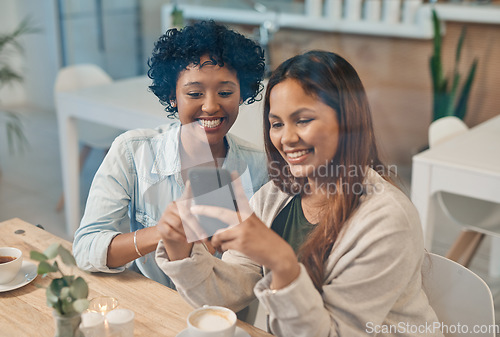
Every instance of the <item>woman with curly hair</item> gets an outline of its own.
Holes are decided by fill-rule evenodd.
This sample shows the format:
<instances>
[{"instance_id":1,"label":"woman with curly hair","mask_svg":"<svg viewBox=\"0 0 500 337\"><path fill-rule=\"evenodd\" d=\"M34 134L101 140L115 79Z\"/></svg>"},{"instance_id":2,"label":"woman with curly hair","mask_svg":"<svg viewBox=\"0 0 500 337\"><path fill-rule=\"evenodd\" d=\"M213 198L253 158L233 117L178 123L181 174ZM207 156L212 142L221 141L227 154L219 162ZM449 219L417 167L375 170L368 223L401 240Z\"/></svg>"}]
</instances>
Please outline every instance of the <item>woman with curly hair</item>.
<instances>
[{"instance_id":1,"label":"woman with curly hair","mask_svg":"<svg viewBox=\"0 0 500 337\"><path fill-rule=\"evenodd\" d=\"M211 241L213 246L225 251L221 259L214 259L203 243L191 244L170 234L175 223L162 223L158 229L162 236L156 255L157 263L173 281L181 295L193 306L222 305L237 311L249 304L256 296L269 314L268 321L271 332L278 337L389 336L442 336L436 315L430 305L422 286L421 266L425 255L422 232L417 211L410 201L391 181L389 171L379 160L367 98L362 83L353 67L337 54L321 51L311 51L287 60L274 71L268 82L264 107L264 135L270 180L246 204L242 187L235 179L235 193L242 222L226 230L216 232ZM190 208L190 221L196 222L194 215L217 217L227 222L234 217L234 211L210 206L195 206Z\"/></svg>"},{"instance_id":2,"label":"woman with curly hair","mask_svg":"<svg viewBox=\"0 0 500 337\"><path fill-rule=\"evenodd\" d=\"M262 90L261 80L264 74L263 51L257 44L234 31L210 21L198 23L179 30L171 28L157 41L149 65L148 75L153 80L150 89L159 99L173 122L153 130L144 129L128 131L117 138L96 174L91 187L84 216L75 235L73 250L78 266L84 270L114 273L123 271L127 266L160 283L172 287L170 279L159 269L151 252L155 250L160 238L157 228L158 222L175 216L178 212L174 201L182 195L187 179L187 170L194 166L222 167L232 171L237 171L243 180L245 192L249 197L267 181L264 153L248 143L227 133L237 118L240 104L253 103Z\"/></svg>"}]
</instances>

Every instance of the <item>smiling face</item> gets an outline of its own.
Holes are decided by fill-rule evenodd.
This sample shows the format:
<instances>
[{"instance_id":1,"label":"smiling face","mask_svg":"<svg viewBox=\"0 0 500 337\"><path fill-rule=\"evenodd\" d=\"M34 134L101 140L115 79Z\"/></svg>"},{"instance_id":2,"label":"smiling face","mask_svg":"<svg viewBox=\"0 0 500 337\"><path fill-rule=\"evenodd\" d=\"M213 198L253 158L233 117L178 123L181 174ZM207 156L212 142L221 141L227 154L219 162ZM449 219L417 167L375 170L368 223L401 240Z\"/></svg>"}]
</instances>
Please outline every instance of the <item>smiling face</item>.
<instances>
[{"instance_id":1,"label":"smiling face","mask_svg":"<svg viewBox=\"0 0 500 337\"><path fill-rule=\"evenodd\" d=\"M181 72L177 81L176 92L176 102L180 121L183 125L193 123L197 123L196 125L205 132L211 149L214 156L223 157L225 153L224 137L234 123L238 115L240 100L240 85L235 71L232 70L227 67L221 67L217 65L213 65L208 57L204 56L200 60L201 67L192 65L188 66L185 70Z\"/></svg>"},{"instance_id":2,"label":"smiling face","mask_svg":"<svg viewBox=\"0 0 500 337\"><path fill-rule=\"evenodd\" d=\"M287 79L272 88L269 98L270 112L269 110L270 138L272 143L289 165L291 173L296 177L308 178L309 182L321 166L326 165L332 160L337 150L339 135L339 125L335 110L322 102L319 98L306 93L299 82L293 79Z\"/></svg>"}]
</instances>

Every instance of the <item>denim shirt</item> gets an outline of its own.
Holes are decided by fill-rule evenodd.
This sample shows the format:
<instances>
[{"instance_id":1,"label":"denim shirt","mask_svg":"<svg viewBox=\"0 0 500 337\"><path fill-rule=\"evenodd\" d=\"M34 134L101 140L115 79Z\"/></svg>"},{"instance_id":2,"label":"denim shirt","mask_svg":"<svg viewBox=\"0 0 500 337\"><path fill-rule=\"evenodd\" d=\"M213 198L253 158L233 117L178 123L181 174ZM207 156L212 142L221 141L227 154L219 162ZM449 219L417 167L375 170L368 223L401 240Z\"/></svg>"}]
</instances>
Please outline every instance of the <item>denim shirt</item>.
<instances>
[{"instance_id":1,"label":"denim shirt","mask_svg":"<svg viewBox=\"0 0 500 337\"><path fill-rule=\"evenodd\" d=\"M93 180L82 221L75 234L73 246L73 253L80 268L87 271L117 273L129 267L158 282L173 288L173 282L160 270L155 261L154 251L124 266L111 269L107 267L107 253L110 242L118 234L131 232L147 227L155 226L169 203L178 199L182 194L184 189L179 152L180 123L176 122L153 129L130 130L116 138ZM240 174L245 192L249 199L268 179L265 154L250 144L230 134L226 134L228 150L222 167Z\"/></svg>"}]
</instances>

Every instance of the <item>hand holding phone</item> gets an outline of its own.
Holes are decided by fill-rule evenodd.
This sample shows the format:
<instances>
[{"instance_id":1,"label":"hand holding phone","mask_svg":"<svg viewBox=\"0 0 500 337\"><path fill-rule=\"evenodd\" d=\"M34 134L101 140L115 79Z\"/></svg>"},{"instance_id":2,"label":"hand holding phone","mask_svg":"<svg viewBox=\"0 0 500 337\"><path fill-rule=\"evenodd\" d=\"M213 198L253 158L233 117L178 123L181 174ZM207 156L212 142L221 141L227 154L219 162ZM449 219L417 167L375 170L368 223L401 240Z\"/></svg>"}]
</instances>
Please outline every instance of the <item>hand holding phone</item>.
<instances>
[{"instance_id":1,"label":"hand holding phone","mask_svg":"<svg viewBox=\"0 0 500 337\"><path fill-rule=\"evenodd\" d=\"M224 222L217 218L199 215L198 220L199 224L205 233L206 237L211 237L217 230L222 229L234 224L238 224L240 221L237 214L237 204L235 200L235 195L232 186L231 174L226 169L202 167L195 167L188 170L188 177L190 181L194 202L195 205L202 205L226 208L235 212L235 217L230 223Z\"/></svg>"}]
</instances>

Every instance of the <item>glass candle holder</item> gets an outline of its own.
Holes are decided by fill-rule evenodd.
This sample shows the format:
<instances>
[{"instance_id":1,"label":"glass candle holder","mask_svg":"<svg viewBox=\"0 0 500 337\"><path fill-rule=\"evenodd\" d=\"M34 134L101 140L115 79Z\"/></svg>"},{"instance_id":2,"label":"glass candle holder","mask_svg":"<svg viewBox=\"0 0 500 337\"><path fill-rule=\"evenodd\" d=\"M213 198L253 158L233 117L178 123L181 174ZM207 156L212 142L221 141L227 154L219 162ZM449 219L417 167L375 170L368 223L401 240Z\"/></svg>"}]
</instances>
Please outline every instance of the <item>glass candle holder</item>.
<instances>
[{"instance_id":1,"label":"glass candle holder","mask_svg":"<svg viewBox=\"0 0 500 337\"><path fill-rule=\"evenodd\" d=\"M102 296L91 299L89 303L88 311L100 313L103 316L112 310L114 310L118 305L118 300L112 297L106 296Z\"/></svg>"},{"instance_id":2,"label":"glass candle holder","mask_svg":"<svg viewBox=\"0 0 500 337\"><path fill-rule=\"evenodd\" d=\"M109 334L112 336L129 337L134 337L134 319L135 315L133 311L126 309L117 309L105 315L105 319L107 323L108 327Z\"/></svg>"}]
</instances>

